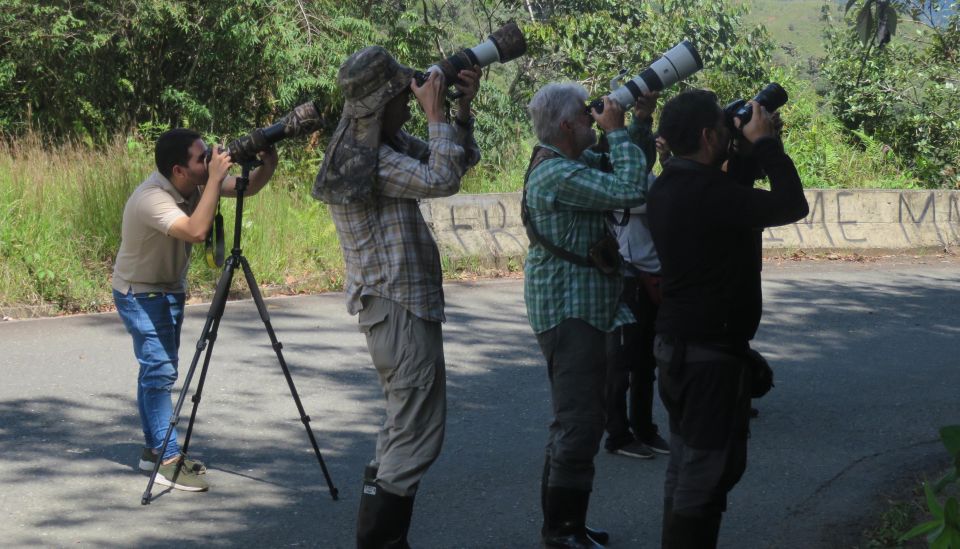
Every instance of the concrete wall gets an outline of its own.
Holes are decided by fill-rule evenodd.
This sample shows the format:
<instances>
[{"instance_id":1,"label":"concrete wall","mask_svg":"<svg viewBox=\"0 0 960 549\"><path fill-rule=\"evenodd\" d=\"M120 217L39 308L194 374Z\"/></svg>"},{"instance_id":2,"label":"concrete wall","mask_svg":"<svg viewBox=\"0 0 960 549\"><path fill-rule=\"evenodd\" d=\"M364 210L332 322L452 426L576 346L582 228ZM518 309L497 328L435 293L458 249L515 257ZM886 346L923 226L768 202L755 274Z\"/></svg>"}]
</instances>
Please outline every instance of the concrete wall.
<instances>
[{"instance_id":1,"label":"concrete wall","mask_svg":"<svg viewBox=\"0 0 960 549\"><path fill-rule=\"evenodd\" d=\"M947 248L960 244L960 191L821 190L807 190L806 194L810 207L810 214L798 223L764 230L763 247L774 252L800 250L811 252L839 251L864 253L884 251L901 251L924 248ZM421 207L427 220L431 224L443 254L452 258L475 257L501 264L504 259L522 257L526 254L527 238L520 220L520 193L461 195L448 198L424 201Z\"/></svg>"}]
</instances>

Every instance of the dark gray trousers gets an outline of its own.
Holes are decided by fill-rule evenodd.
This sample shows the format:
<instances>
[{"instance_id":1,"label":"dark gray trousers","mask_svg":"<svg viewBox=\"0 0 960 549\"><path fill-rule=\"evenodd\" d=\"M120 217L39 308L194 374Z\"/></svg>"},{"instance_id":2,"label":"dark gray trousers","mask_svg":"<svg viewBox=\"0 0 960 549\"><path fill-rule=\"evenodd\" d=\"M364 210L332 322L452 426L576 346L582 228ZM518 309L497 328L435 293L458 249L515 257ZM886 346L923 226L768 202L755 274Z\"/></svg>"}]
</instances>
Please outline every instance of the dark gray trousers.
<instances>
[{"instance_id":1,"label":"dark gray trousers","mask_svg":"<svg viewBox=\"0 0 960 549\"><path fill-rule=\"evenodd\" d=\"M566 319L554 328L536 335L546 361L554 416L550 427L546 450L549 463L548 487L561 487L591 492L595 470L593 461L598 451L605 424L606 334L580 319Z\"/></svg>"},{"instance_id":2,"label":"dark gray trousers","mask_svg":"<svg viewBox=\"0 0 960 549\"><path fill-rule=\"evenodd\" d=\"M714 515L726 510L727 493L736 485L746 468L750 399L746 384L746 362L735 355L689 346L680 360L674 354L675 347L666 343L658 336L655 345L655 353L660 371L658 377L661 398L670 416L671 453L665 481L665 500L672 503L673 512L690 516Z\"/></svg>"}]
</instances>

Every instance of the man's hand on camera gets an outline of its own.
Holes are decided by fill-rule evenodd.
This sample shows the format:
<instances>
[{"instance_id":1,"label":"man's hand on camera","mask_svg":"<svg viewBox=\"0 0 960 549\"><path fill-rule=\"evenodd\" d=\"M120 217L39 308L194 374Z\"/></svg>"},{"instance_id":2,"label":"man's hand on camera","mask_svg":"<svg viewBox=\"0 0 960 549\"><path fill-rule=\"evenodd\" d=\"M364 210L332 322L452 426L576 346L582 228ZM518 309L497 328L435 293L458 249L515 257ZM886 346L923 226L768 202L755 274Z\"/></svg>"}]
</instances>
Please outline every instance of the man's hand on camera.
<instances>
[{"instance_id":1,"label":"man's hand on camera","mask_svg":"<svg viewBox=\"0 0 960 549\"><path fill-rule=\"evenodd\" d=\"M782 136L783 126L784 128L784 123L782 119L779 111L775 111L771 116L774 122L775 131L778 138Z\"/></svg>"},{"instance_id":2,"label":"man's hand on camera","mask_svg":"<svg viewBox=\"0 0 960 549\"><path fill-rule=\"evenodd\" d=\"M655 139L655 145L659 158L660 164L663 165L667 162L672 155L669 146L666 141L663 137L658 135Z\"/></svg>"},{"instance_id":3,"label":"man's hand on camera","mask_svg":"<svg viewBox=\"0 0 960 549\"><path fill-rule=\"evenodd\" d=\"M442 72L434 70L430 71L428 79L423 86L418 86L415 79L411 79L410 87L417 100L424 112L429 123L445 122L444 105L445 92L446 88Z\"/></svg>"},{"instance_id":4,"label":"man's hand on camera","mask_svg":"<svg viewBox=\"0 0 960 549\"><path fill-rule=\"evenodd\" d=\"M461 107L468 107L477 94L479 89L482 72L479 66L474 65L472 68L459 71L458 77L463 83L459 83L454 86L457 90L463 94L459 99L459 103Z\"/></svg>"},{"instance_id":5,"label":"man's hand on camera","mask_svg":"<svg viewBox=\"0 0 960 549\"><path fill-rule=\"evenodd\" d=\"M233 166L229 151L224 144L213 148L208 166L208 184L216 185L218 188L227 175L228 171Z\"/></svg>"},{"instance_id":6,"label":"man's hand on camera","mask_svg":"<svg viewBox=\"0 0 960 549\"><path fill-rule=\"evenodd\" d=\"M776 137L777 133L774 121L770 113L756 101L749 101L753 108L753 114L751 119L745 126L741 128L744 138L750 143L754 143L758 140L765 137ZM740 128L741 123L739 118L734 121L738 128Z\"/></svg>"},{"instance_id":7,"label":"man's hand on camera","mask_svg":"<svg viewBox=\"0 0 960 549\"><path fill-rule=\"evenodd\" d=\"M645 120L651 117L656 109L658 99L660 94L658 91L643 93L636 101L633 110L633 115L639 120Z\"/></svg>"},{"instance_id":8,"label":"man's hand on camera","mask_svg":"<svg viewBox=\"0 0 960 549\"><path fill-rule=\"evenodd\" d=\"M279 160L277 151L275 147L271 145L266 149L258 153L258 157L265 167L267 167L272 170L276 168Z\"/></svg>"},{"instance_id":9,"label":"man's hand on camera","mask_svg":"<svg viewBox=\"0 0 960 549\"><path fill-rule=\"evenodd\" d=\"M624 128L624 111L620 104L612 100L607 96L603 97L604 108L602 114L597 114L595 110L591 109L590 113L593 118L599 127L606 132L609 132L618 129Z\"/></svg>"}]
</instances>

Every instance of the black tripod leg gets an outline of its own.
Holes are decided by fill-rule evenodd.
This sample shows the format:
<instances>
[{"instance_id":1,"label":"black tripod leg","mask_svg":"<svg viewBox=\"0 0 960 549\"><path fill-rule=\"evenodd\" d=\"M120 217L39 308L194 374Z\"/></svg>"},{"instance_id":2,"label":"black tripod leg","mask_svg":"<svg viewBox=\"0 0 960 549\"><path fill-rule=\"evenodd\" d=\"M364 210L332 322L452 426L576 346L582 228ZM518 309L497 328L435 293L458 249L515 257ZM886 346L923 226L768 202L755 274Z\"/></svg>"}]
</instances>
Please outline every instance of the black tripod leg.
<instances>
[{"instance_id":1,"label":"black tripod leg","mask_svg":"<svg viewBox=\"0 0 960 549\"><path fill-rule=\"evenodd\" d=\"M141 505L149 505L152 496L151 492L162 461L163 456L169 444L171 434L179 421L181 411L201 354L206 348L206 352L197 388L192 400L194 404L192 410L182 452L186 453L191 435L203 387L219 325L222 317L236 263L232 256L229 258L218 282L213 300L209 309L204 327L196 346L196 350L176 404L170 418L169 425L162 445L146 488L141 500Z\"/></svg>"},{"instance_id":2,"label":"black tripod leg","mask_svg":"<svg viewBox=\"0 0 960 549\"><path fill-rule=\"evenodd\" d=\"M338 500L338 490L333 484L310 425L310 417L306 414L287 365L281 351L282 345L278 340L272 327L267 309L265 305L252 271L245 257L239 257L247 283L262 320L269 335L272 346L275 351L292 396L300 414L300 418L303 423L321 468L333 500Z\"/></svg>"}]
</instances>

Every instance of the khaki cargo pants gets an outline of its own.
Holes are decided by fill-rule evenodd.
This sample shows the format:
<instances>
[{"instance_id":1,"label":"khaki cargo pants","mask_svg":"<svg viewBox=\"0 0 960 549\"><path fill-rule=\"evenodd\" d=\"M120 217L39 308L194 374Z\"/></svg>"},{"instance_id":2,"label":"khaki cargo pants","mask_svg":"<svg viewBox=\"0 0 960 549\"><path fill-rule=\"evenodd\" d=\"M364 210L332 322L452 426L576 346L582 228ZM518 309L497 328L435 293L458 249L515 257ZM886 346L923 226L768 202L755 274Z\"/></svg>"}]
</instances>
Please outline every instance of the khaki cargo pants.
<instances>
[{"instance_id":1,"label":"khaki cargo pants","mask_svg":"<svg viewBox=\"0 0 960 549\"><path fill-rule=\"evenodd\" d=\"M422 476L439 455L443 443L446 411L445 370L441 323L424 320L414 315L394 301L374 296L363 296L363 308L359 314L359 328L365 335L368 348L378 375L385 399L386 418L377 438L375 462L379 464L377 483L387 492L401 496L411 496L415 494Z\"/></svg>"}]
</instances>

